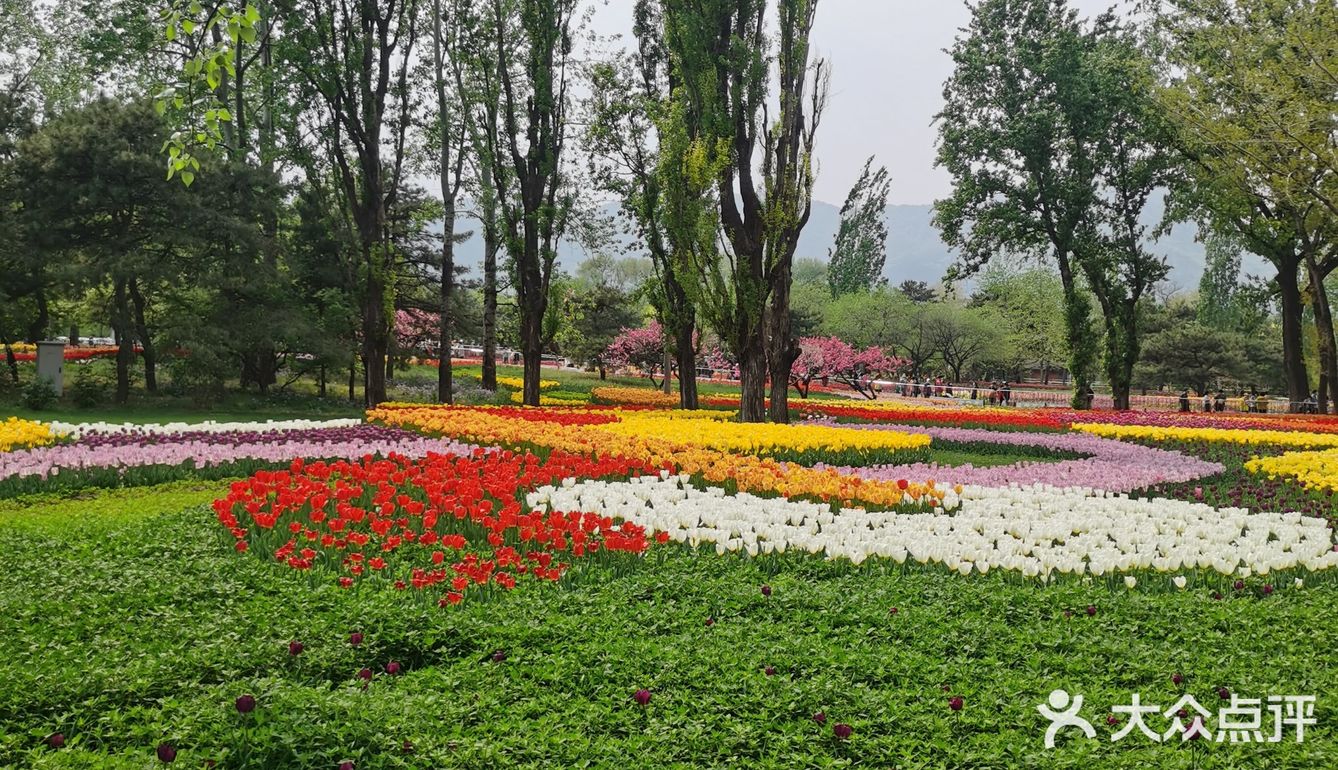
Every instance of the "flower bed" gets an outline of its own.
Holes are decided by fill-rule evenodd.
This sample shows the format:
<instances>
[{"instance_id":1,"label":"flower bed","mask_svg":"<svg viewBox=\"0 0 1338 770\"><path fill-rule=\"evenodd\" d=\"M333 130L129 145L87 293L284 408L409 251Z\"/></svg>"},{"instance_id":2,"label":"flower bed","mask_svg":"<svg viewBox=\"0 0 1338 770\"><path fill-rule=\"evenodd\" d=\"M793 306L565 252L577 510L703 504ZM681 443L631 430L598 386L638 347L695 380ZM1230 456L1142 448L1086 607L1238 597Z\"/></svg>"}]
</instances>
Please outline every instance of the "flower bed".
<instances>
[{"instance_id":1,"label":"flower bed","mask_svg":"<svg viewBox=\"0 0 1338 770\"><path fill-rule=\"evenodd\" d=\"M363 420L353 418L319 421L301 420L232 422L205 421L198 423L109 423L105 422L73 423L53 421L50 426L63 435L77 439L87 434L125 434L149 436L185 434L205 434L245 432L252 433L284 431L314 430L332 428L348 428L361 425Z\"/></svg>"},{"instance_id":2,"label":"flower bed","mask_svg":"<svg viewBox=\"0 0 1338 770\"><path fill-rule=\"evenodd\" d=\"M1005 466L977 467L970 465L947 467L931 464L842 468L838 471L874 480L935 479L941 482L993 487L1026 486L1037 484L1083 487L1116 492L1129 492L1162 483L1191 481L1223 472L1225 466L1180 453L1083 434L1007 432L960 428L919 428L892 426L894 430L926 433L938 442L1029 447L1088 455L1082 459L1069 459L1056 462L1023 462ZM851 426L873 430L890 429L885 425Z\"/></svg>"},{"instance_id":3,"label":"flower bed","mask_svg":"<svg viewBox=\"0 0 1338 770\"><path fill-rule=\"evenodd\" d=\"M438 596L441 607L461 603L467 594L511 590L524 581L558 581L575 562L625 563L628 556L643 554L649 545L644 529L636 524L580 512L533 512L522 507L519 496L535 487L571 476L584 478L621 477L652 470L643 464L622 459L594 460L555 453L543 461L531 454L481 450L458 456L434 455L417 461L401 456L357 462L293 462L288 471L262 472L233 485L228 496L213 503L217 520L233 534L236 551L252 551L299 571L315 571L348 588L364 582Z\"/></svg>"},{"instance_id":4,"label":"flower bed","mask_svg":"<svg viewBox=\"0 0 1338 770\"><path fill-rule=\"evenodd\" d=\"M722 451L638 433L627 435L598 429L641 412L627 409L553 410L532 410L509 408L429 407L379 409L368 411L368 419L394 426L407 427L479 445L537 449L596 457L628 457L646 461L653 467L692 474L710 483L758 493L885 506L932 506L940 504L942 490L931 485L867 481L826 468L815 469L746 454ZM662 415L680 415L695 420L692 414L675 412ZM717 413L709 416L720 418L728 416Z\"/></svg>"},{"instance_id":5,"label":"flower bed","mask_svg":"<svg viewBox=\"0 0 1338 770\"><path fill-rule=\"evenodd\" d=\"M39 422L20 419L16 417L11 417L0 423L0 453L53 444L59 437L59 433L50 425Z\"/></svg>"},{"instance_id":6,"label":"flower bed","mask_svg":"<svg viewBox=\"0 0 1338 770\"><path fill-rule=\"evenodd\" d=\"M1274 445L1294 448L1311 449L1338 447L1338 434L1270 430L1174 427L1131 425L1119 425L1099 423L1075 423L1072 429L1108 438L1156 441L1214 442L1249 445Z\"/></svg>"},{"instance_id":7,"label":"flower bed","mask_svg":"<svg viewBox=\"0 0 1338 770\"><path fill-rule=\"evenodd\" d=\"M643 388L621 387L613 387L597 387L591 390L592 400L597 403L612 405L642 406L668 408L672 409L679 407L680 401L678 394L668 394L661 391ZM737 406L737 398L734 405Z\"/></svg>"},{"instance_id":8,"label":"flower bed","mask_svg":"<svg viewBox=\"0 0 1338 770\"><path fill-rule=\"evenodd\" d=\"M522 391L524 384L523 378L503 376L498 376L495 383L499 386ZM546 380L540 379L539 384L539 390L548 390L560 387L561 382L553 380ZM477 374L473 376L477 382L482 382L482 374Z\"/></svg>"},{"instance_id":9,"label":"flower bed","mask_svg":"<svg viewBox=\"0 0 1338 770\"><path fill-rule=\"evenodd\" d=\"M1245 463L1245 468L1252 472L1266 475L1270 478L1285 477L1295 478L1308 489L1338 491L1338 448L1329 450L1308 452L1290 452L1274 457L1255 458Z\"/></svg>"},{"instance_id":10,"label":"flower bed","mask_svg":"<svg viewBox=\"0 0 1338 770\"><path fill-rule=\"evenodd\" d=\"M474 448L447 440L430 438L408 431L365 425L348 428L247 432L213 432L162 434L118 433L86 433L76 442L0 454L0 497L59 486L118 486L130 483L154 483L190 475L203 469L220 468L247 474L258 468L286 464L295 458L332 459L396 454L421 458L431 453L454 454L470 451Z\"/></svg>"},{"instance_id":11,"label":"flower bed","mask_svg":"<svg viewBox=\"0 0 1338 770\"><path fill-rule=\"evenodd\" d=\"M998 569L1046 579L1057 574L1098 576L1135 571L1179 572L1196 571L1228 576L1328 570L1338 566L1331 533L1323 519L1290 514L1258 514L1179 501L1131 499L1088 489L1035 486L1013 489L965 487L960 494L960 508L954 513L909 514L848 509L832 510L828 506L696 488L683 477L584 482L540 488L526 498L531 507L555 510L577 509L626 518L679 543L712 545L718 553L741 552L752 556L796 550L859 564L870 558L942 566L965 575Z\"/></svg>"}]
</instances>

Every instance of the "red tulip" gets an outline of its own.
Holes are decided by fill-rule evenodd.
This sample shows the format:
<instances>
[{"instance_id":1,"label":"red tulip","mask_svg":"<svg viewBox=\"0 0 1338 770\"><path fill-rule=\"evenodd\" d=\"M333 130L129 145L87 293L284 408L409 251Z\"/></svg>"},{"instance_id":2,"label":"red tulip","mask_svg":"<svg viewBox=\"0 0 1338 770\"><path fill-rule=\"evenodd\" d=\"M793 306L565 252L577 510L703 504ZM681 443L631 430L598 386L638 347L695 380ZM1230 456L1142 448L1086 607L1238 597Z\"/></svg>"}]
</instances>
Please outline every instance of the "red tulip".
<instances>
[{"instance_id":1,"label":"red tulip","mask_svg":"<svg viewBox=\"0 0 1338 770\"><path fill-rule=\"evenodd\" d=\"M56 732L47 737L46 742L49 747L53 749L57 749L62 748L65 744L65 737L62 733Z\"/></svg>"},{"instance_id":2,"label":"red tulip","mask_svg":"<svg viewBox=\"0 0 1338 770\"><path fill-rule=\"evenodd\" d=\"M288 649L290 656L296 656L301 654L304 650L304 644L298 641L291 641L288 646Z\"/></svg>"},{"instance_id":3,"label":"red tulip","mask_svg":"<svg viewBox=\"0 0 1338 770\"><path fill-rule=\"evenodd\" d=\"M1182 683L1184 678L1182 674L1177 672L1173 674L1171 678L1173 683L1178 686Z\"/></svg>"},{"instance_id":4,"label":"red tulip","mask_svg":"<svg viewBox=\"0 0 1338 770\"><path fill-rule=\"evenodd\" d=\"M827 721L827 717L824 712L817 712L812 716L812 720L816 723L820 725L825 725Z\"/></svg>"},{"instance_id":5,"label":"red tulip","mask_svg":"<svg viewBox=\"0 0 1338 770\"><path fill-rule=\"evenodd\" d=\"M174 762L177 755L176 749L170 744L164 743L157 746L156 753L158 759L165 764Z\"/></svg>"},{"instance_id":6,"label":"red tulip","mask_svg":"<svg viewBox=\"0 0 1338 770\"><path fill-rule=\"evenodd\" d=\"M1089 617L1094 616L1097 612L1097 608L1093 605L1089 605L1086 609L1086 612Z\"/></svg>"},{"instance_id":7,"label":"red tulip","mask_svg":"<svg viewBox=\"0 0 1338 770\"><path fill-rule=\"evenodd\" d=\"M638 705L645 706L651 701L651 692L647 689L639 689L633 694L633 699Z\"/></svg>"},{"instance_id":8,"label":"red tulip","mask_svg":"<svg viewBox=\"0 0 1338 770\"><path fill-rule=\"evenodd\" d=\"M356 647L361 645L364 639L362 632L352 632L349 636L349 642L352 646Z\"/></svg>"},{"instance_id":9,"label":"red tulip","mask_svg":"<svg viewBox=\"0 0 1338 770\"><path fill-rule=\"evenodd\" d=\"M1225 700L1230 699L1230 691L1225 687L1220 687L1217 692L1220 699Z\"/></svg>"},{"instance_id":10,"label":"red tulip","mask_svg":"<svg viewBox=\"0 0 1338 770\"><path fill-rule=\"evenodd\" d=\"M850 725L843 723L834 724L833 733L839 739L847 739L853 734L853 729Z\"/></svg>"},{"instance_id":11,"label":"red tulip","mask_svg":"<svg viewBox=\"0 0 1338 770\"><path fill-rule=\"evenodd\" d=\"M1237 580L1233 585L1234 590L1241 591L1245 589L1245 584L1243 580Z\"/></svg>"},{"instance_id":12,"label":"red tulip","mask_svg":"<svg viewBox=\"0 0 1338 770\"><path fill-rule=\"evenodd\" d=\"M497 650L492 653L492 660L499 663L505 661L507 658L507 653L501 650Z\"/></svg>"},{"instance_id":13,"label":"red tulip","mask_svg":"<svg viewBox=\"0 0 1338 770\"><path fill-rule=\"evenodd\" d=\"M365 681L369 681L372 677L373 673L370 668L363 667L358 673L357 677Z\"/></svg>"},{"instance_id":14,"label":"red tulip","mask_svg":"<svg viewBox=\"0 0 1338 770\"><path fill-rule=\"evenodd\" d=\"M705 622L705 626L709 627L714 625L715 621L713 617L708 617Z\"/></svg>"},{"instance_id":15,"label":"red tulip","mask_svg":"<svg viewBox=\"0 0 1338 770\"><path fill-rule=\"evenodd\" d=\"M401 669L401 664L395 661L390 661L385 668L387 674L396 675L400 673Z\"/></svg>"},{"instance_id":16,"label":"red tulip","mask_svg":"<svg viewBox=\"0 0 1338 770\"><path fill-rule=\"evenodd\" d=\"M1270 584L1264 584L1262 591L1265 596L1271 595L1274 591L1274 587Z\"/></svg>"},{"instance_id":17,"label":"red tulip","mask_svg":"<svg viewBox=\"0 0 1338 770\"><path fill-rule=\"evenodd\" d=\"M1118 718L1113 714L1109 714L1106 718L1106 723L1113 726L1119 722Z\"/></svg>"},{"instance_id":18,"label":"red tulip","mask_svg":"<svg viewBox=\"0 0 1338 770\"><path fill-rule=\"evenodd\" d=\"M776 674L776 670L773 666L768 666L764 668L764 672L766 676L772 676Z\"/></svg>"},{"instance_id":19,"label":"red tulip","mask_svg":"<svg viewBox=\"0 0 1338 770\"><path fill-rule=\"evenodd\" d=\"M345 761L340 764L338 770L354 770L354 763L351 761Z\"/></svg>"},{"instance_id":20,"label":"red tulip","mask_svg":"<svg viewBox=\"0 0 1338 770\"><path fill-rule=\"evenodd\" d=\"M256 699L251 694L246 694L239 697L235 700L235 707L238 712L244 714L252 713L256 706Z\"/></svg>"},{"instance_id":21,"label":"red tulip","mask_svg":"<svg viewBox=\"0 0 1338 770\"><path fill-rule=\"evenodd\" d=\"M955 696L949 700L949 706L952 711L961 711L965 702L961 696Z\"/></svg>"},{"instance_id":22,"label":"red tulip","mask_svg":"<svg viewBox=\"0 0 1338 770\"><path fill-rule=\"evenodd\" d=\"M898 613L898 608L896 607L891 607L889 611L890 614L894 615Z\"/></svg>"},{"instance_id":23,"label":"red tulip","mask_svg":"<svg viewBox=\"0 0 1338 770\"><path fill-rule=\"evenodd\" d=\"M766 584L761 586L761 593L766 597L770 597L772 593L772 590L770 586Z\"/></svg>"}]
</instances>

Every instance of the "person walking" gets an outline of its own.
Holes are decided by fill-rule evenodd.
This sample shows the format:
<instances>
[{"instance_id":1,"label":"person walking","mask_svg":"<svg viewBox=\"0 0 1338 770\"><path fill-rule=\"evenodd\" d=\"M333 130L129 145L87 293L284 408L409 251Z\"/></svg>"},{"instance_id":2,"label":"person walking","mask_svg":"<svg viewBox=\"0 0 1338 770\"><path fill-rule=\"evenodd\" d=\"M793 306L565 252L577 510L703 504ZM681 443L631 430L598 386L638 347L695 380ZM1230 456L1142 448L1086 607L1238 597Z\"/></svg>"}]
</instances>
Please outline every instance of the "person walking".
<instances>
[{"instance_id":1,"label":"person walking","mask_svg":"<svg viewBox=\"0 0 1338 770\"><path fill-rule=\"evenodd\" d=\"M1191 412L1188 388L1184 388L1179 395L1179 402L1180 406L1179 411L1183 413Z\"/></svg>"},{"instance_id":2,"label":"person walking","mask_svg":"<svg viewBox=\"0 0 1338 770\"><path fill-rule=\"evenodd\" d=\"M1011 387L1008 381L1004 381L1001 390L1001 398L1004 406L1011 406Z\"/></svg>"},{"instance_id":3,"label":"person walking","mask_svg":"<svg viewBox=\"0 0 1338 770\"><path fill-rule=\"evenodd\" d=\"M1202 395L1202 410L1204 413L1208 413L1212 411L1212 402L1210 392L1205 390Z\"/></svg>"}]
</instances>

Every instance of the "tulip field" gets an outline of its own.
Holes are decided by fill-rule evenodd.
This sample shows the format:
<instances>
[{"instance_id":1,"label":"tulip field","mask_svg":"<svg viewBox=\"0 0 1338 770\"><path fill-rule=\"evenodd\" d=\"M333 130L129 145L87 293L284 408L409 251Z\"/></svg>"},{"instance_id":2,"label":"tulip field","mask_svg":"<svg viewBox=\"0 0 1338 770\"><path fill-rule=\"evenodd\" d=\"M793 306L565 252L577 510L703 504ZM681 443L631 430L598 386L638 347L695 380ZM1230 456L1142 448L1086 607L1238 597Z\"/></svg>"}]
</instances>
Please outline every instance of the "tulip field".
<instances>
[{"instance_id":1,"label":"tulip field","mask_svg":"<svg viewBox=\"0 0 1338 770\"><path fill-rule=\"evenodd\" d=\"M0 430L0 768L489 768L493 767L1318 768L1338 766L1338 417L1086 412L835 399L794 400L791 425L737 423L737 397L714 393L695 412L652 390L609 386L571 394L550 383L552 407L381 404L362 419L145 425L4 420ZM1049 748L1043 707L1058 689L1084 697L1079 713L1095 734L1065 728ZM1253 701L1265 724L1228 736L1226 716ZM1286 713L1271 697L1313 696L1313 712Z\"/></svg>"}]
</instances>

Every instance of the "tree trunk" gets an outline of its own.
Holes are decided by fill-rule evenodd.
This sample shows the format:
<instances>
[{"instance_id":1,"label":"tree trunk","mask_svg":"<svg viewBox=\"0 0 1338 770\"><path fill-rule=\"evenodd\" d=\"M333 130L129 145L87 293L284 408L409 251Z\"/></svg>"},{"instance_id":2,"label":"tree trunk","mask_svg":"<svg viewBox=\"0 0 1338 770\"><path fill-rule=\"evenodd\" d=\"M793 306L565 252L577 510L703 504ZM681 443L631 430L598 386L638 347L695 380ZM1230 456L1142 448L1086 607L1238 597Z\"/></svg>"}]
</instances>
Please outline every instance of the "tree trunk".
<instances>
[{"instance_id":1,"label":"tree trunk","mask_svg":"<svg viewBox=\"0 0 1338 770\"><path fill-rule=\"evenodd\" d=\"M1286 380L1288 397L1291 403L1289 411L1297 412L1309 394L1309 385L1304 356L1302 333L1302 319L1303 311L1297 273L1298 264L1294 261L1285 260L1278 272L1278 282L1281 308L1283 340L1284 375Z\"/></svg>"},{"instance_id":2,"label":"tree trunk","mask_svg":"<svg viewBox=\"0 0 1338 770\"><path fill-rule=\"evenodd\" d=\"M523 383L522 398L525 405L540 406L540 390L542 351L542 313L522 312L521 327L523 363Z\"/></svg>"},{"instance_id":3,"label":"tree trunk","mask_svg":"<svg viewBox=\"0 0 1338 770\"><path fill-rule=\"evenodd\" d=\"M689 319L687 323L680 323L676 332L675 348L679 379L680 409L695 410L699 406L696 377L696 352L693 346L693 338L695 330L695 319Z\"/></svg>"},{"instance_id":4,"label":"tree trunk","mask_svg":"<svg viewBox=\"0 0 1338 770\"><path fill-rule=\"evenodd\" d=\"M373 407L386 400L386 369L388 345L385 312L386 288L378 267L372 264L374 247L367 245L364 249L364 256L369 267L363 307L363 350L365 386L364 401L366 406Z\"/></svg>"},{"instance_id":5,"label":"tree trunk","mask_svg":"<svg viewBox=\"0 0 1338 770\"><path fill-rule=\"evenodd\" d=\"M1335 341L1335 334L1331 308L1324 283L1326 277L1318 264L1311 258L1306 258L1306 266L1310 285L1309 290L1315 321L1317 348L1321 374L1321 382L1317 393L1319 413L1327 413L1329 400L1338 406L1338 345Z\"/></svg>"},{"instance_id":6,"label":"tree trunk","mask_svg":"<svg viewBox=\"0 0 1338 770\"><path fill-rule=\"evenodd\" d=\"M133 306L135 331L142 349L142 356L144 364L146 390L151 393L156 393L158 389L156 381L156 351L146 322L145 311L146 302L139 288L137 279L132 278L129 282L129 293Z\"/></svg>"},{"instance_id":7,"label":"tree trunk","mask_svg":"<svg viewBox=\"0 0 1338 770\"><path fill-rule=\"evenodd\" d=\"M1069 255L1066 250L1056 247L1060 275L1064 298L1065 333L1070 352L1069 368L1074 387L1073 407L1077 409L1089 409L1092 405L1085 399L1085 394L1092 383L1091 371L1093 366L1095 345L1090 320L1090 303L1080 292L1075 282Z\"/></svg>"},{"instance_id":8,"label":"tree trunk","mask_svg":"<svg viewBox=\"0 0 1338 770\"><path fill-rule=\"evenodd\" d=\"M483 343L481 385L486 390L493 391L497 390L497 371L496 367L497 345L497 326L496 321L498 300L497 267L498 242L495 226L484 225L484 270L483 293Z\"/></svg>"},{"instance_id":9,"label":"tree trunk","mask_svg":"<svg viewBox=\"0 0 1338 770\"><path fill-rule=\"evenodd\" d=\"M739 361L738 365L741 384L740 421L747 423L760 423L766 421L765 388L767 372L765 351L760 334L746 338L744 344L739 345Z\"/></svg>"},{"instance_id":10,"label":"tree trunk","mask_svg":"<svg viewBox=\"0 0 1338 770\"><path fill-rule=\"evenodd\" d=\"M16 385L19 383L20 377L15 353L11 342L5 340L4 344L6 359L13 383Z\"/></svg>"},{"instance_id":11,"label":"tree trunk","mask_svg":"<svg viewBox=\"0 0 1338 770\"><path fill-rule=\"evenodd\" d=\"M352 402L356 400L356 372L357 366L355 356L350 362L348 382L347 385L347 394L348 400Z\"/></svg>"},{"instance_id":12,"label":"tree trunk","mask_svg":"<svg viewBox=\"0 0 1338 770\"><path fill-rule=\"evenodd\" d=\"M323 399L326 397L327 389L327 373L325 364L322 364L319 369L318 378L318 389L319 397Z\"/></svg>"},{"instance_id":13,"label":"tree trunk","mask_svg":"<svg viewBox=\"0 0 1338 770\"><path fill-rule=\"evenodd\" d=\"M112 328L117 338L118 348L116 359L116 381L115 400L119 405L128 402L130 368L133 357L134 336L130 328L131 324L127 296L126 279L118 277L114 279Z\"/></svg>"},{"instance_id":14,"label":"tree trunk","mask_svg":"<svg viewBox=\"0 0 1338 770\"><path fill-rule=\"evenodd\" d=\"M790 419L788 404L790 372L799 354L798 346L792 335L792 317L790 307L790 296L791 280L789 264L787 259L784 264L778 265L774 270L768 311L765 317L767 326L767 357L770 380L770 404L768 410L770 421L785 425Z\"/></svg>"},{"instance_id":15,"label":"tree trunk","mask_svg":"<svg viewBox=\"0 0 1338 770\"><path fill-rule=\"evenodd\" d=\"M663 373L663 379L660 385L661 391L667 395L671 394L673 385L672 376L675 358L670 348L670 343L666 340L663 348L661 365Z\"/></svg>"}]
</instances>

